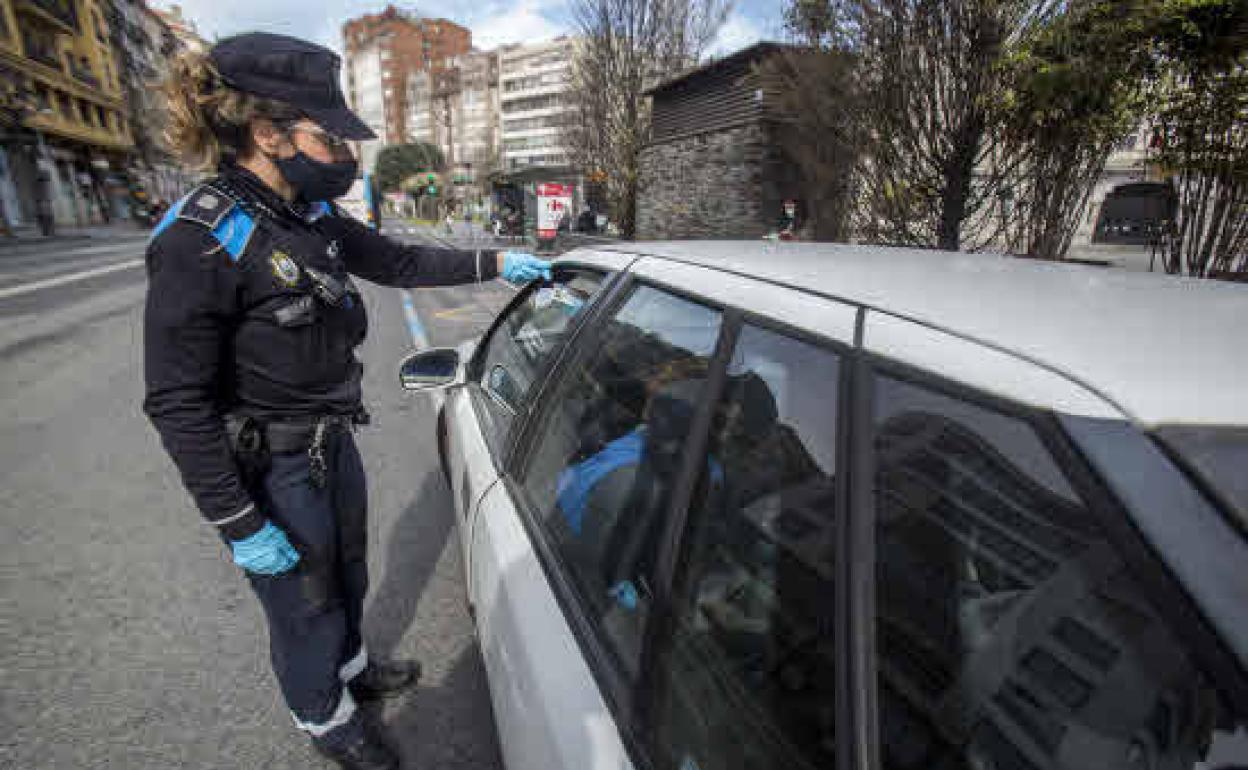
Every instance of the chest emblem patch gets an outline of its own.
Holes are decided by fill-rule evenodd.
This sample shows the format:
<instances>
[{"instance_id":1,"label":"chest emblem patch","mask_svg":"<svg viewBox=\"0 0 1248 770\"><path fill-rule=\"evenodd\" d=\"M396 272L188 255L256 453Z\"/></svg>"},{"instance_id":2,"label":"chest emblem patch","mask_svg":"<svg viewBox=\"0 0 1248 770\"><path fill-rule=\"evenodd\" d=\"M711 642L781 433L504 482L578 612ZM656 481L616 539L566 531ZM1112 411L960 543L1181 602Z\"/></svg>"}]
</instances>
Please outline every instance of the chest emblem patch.
<instances>
[{"instance_id":1,"label":"chest emblem patch","mask_svg":"<svg viewBox=\"0 0 1248 770\"><path fill-rule=\"evenodd\" d=\"M298 283L300 276L300 268L289 255L281 251L274 251L270 258L273 274L284 286L293 287Z\"/></svg>"}]
</instances>

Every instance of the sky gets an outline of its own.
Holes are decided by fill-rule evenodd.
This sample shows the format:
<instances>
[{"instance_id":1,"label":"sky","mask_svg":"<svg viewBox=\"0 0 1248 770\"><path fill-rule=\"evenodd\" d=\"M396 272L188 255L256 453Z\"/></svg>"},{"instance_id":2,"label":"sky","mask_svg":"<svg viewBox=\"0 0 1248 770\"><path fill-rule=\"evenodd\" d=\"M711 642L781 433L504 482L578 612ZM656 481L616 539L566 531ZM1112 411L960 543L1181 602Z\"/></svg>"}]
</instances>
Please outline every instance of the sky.
<instances>
[{"instance_id":1,"label":"sky","mask_svg":"<svg viewBox=\"0 0 1248 770\"><path fill-rule=\"evenodd\" d=\"M387 0L219 0L180 0L183 12L208 40L241 32L259 30L279 32L311 40L341 52L341 25L348 19L384 9ZM566 0L461 0L444 6L425 3L395 2L396 6L428 16L446 18L471 29L474 47L487 50L504 44L549 39L570 31ZM736 0L736 4L710 52L719 57L763 39L776 39L780 36L783 0ZM169 8L170 0L151 0L156 7Z\"/></svg>"}]
</instances>

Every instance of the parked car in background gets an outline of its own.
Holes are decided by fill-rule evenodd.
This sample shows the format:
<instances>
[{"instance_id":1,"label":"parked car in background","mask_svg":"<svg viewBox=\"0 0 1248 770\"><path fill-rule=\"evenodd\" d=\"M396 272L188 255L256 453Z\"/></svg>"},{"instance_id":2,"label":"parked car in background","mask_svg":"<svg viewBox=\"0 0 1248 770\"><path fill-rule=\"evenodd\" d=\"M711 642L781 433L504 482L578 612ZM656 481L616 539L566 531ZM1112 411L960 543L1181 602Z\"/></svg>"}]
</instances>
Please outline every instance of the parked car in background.
<instances>
[{"instance_id":1,"label":"parked car in background","mask_svg":"<svg viewBox=\"0 0 1248 770\"><path fill-rule=\"evenodd\" d=\"M652 768L666 770L862 769L1241 768L1248 766L1248 405L1242 323L1248 316L1248 289L1238 286L995 257L831 245L687 242L626 244L576 251L558 260L553 281L525 287L477 344L415 353L400 365L404 388L446 391L437 427L505 761L511 770Z\"/></svg>"}]
</instances>

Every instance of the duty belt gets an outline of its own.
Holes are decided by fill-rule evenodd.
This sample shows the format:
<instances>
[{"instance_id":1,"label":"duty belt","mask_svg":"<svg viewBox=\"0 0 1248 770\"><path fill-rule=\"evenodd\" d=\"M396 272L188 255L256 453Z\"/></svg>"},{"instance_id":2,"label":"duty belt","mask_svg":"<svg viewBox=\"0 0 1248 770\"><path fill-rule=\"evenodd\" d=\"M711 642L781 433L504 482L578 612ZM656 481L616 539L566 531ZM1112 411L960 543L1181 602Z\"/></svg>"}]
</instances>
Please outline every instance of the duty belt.
<instances>
[{"instance_id":1,"label":"duty belt","mask_svg":"<svg viewBox=\"0 0 1248 770\"><path fill-rule=\"evenodd\" d=\"M347 429L367 422L367 414L359 415L332 415L312 416L263 422L259 423L270 452L274 454L297 453L308 449L313 446L319 436L321 440L332 430Z\"/></svg>"},{"instance_id":2,"label":"duty belt","mask_svg":"<svg viewBox=\"0 0 1248 770\"><path fill-rule=\"evenodd\" d=\"M306 451L309 455L311 479L316 488L324 488L328 477L328 467L324 454L327 436L334 430L348 430L359 424L366 424L370 421L367 412L361 411L353 415L331 414L262 421L248 416L232 414L226 417L227 431L231 438L231 446L241 459L246 455L294 454Z\"/></svg>"}]
</instances>

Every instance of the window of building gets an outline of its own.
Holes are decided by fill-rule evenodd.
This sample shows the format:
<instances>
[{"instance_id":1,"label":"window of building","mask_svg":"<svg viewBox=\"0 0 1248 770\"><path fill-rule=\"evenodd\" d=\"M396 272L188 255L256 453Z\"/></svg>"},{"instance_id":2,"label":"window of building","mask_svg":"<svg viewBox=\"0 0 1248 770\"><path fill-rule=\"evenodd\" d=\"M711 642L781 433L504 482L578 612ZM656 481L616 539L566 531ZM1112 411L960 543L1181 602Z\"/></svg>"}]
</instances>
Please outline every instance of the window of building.
<instances>
[{"instance_id":1,"label":"window of building","mask_svg":"<svg viewBox=\"0 0 1248 770\"><path fill-rule=\"evenodd\" d=\"M705 467L691 503L682 560L687 565L674 588L674 632L657 650L664 660L653 712L657 767L720 770L743 768L834 768L834 568L837 513L835 489L839 360L834 353L785 335L748 325L742 330L713 419Z\"/></svg>"},{"instance_id":2,"label":"window of building","mask_svg":"<svg viewBox=\"0 0 1248 770\"><path fill-rule=\"evenodd\" d=\"M41 84L37 84L34 89L36 109L40 111L47 111L52 109L52 106L48 89Z\"/></svg>"},{"instance_id":3,"label":"window of building","mask_svg":"<svg viewBox=\"0 0 1248 770\"><path fill-rule=\"evenodd\" d=\"M57 108L58 112L64 119L73 120L76 116L73 110L71 98L66 93L58 91L56 92Z\"/></svg>"},{"instance_id":4,"label":"window of building","mask_svg":"<svg viewBox=\"0 0 1248 770\"><path fill-rule=\"evenodd\" d=\"M1021 419L922 387L880 376L874 381L876 550L876 588L880 757L883 770L916 770L941 767L1032 770L1232 767L1241 764L1246 715L1228 712L1213 682L1199 670L1173 619L1195 615L1157 606L1137 578L1155 568L1132 556L1130 564L1099 522L1111 510L1094 514L1031 425Z\"/></svg>"},{"instance_id":5,"label":"window of building","mask_svg":"<svg viewBox=\"0 0 1248 770\"><path fill-rule=\"evenodd\" d=\"M109 127L108 115L103 107L97 106L96 105L95 110L99 126L105 128Z\"/></svg>"},{"instance_id":6,"label":"window of building","mask_svg":"<svg viewBox=\"0 0 1248 770\"><path fill-rule=\"evenodd\" d=\"M59 70L63 67L62 59L58 56L55 38L43 27L38 25L19 26L18 30L22 37L23 46L26 56L37 62Z\"/></svg>"},{"instance_id":7,"label":"window of building","mask_svg":"<svg viewBox=\"0 0 1248 770\"><path fill-rule=\"evenodd\" d=\"M575 587L583 608L628 677L635 676L652 596L654 559L682 450L689 433L692 417L705 392L707 370L719 334L720 312L647 285L636 288L620 309L608 321L589 359L576 362L558 386L551 413L543 418L528 468L523 471L523 485Z\"/></svg>"},{"instance_id":8,"label":"window of building","mask_svg":"<svg viewBox=\"0 0 1248 770\"><path fill-rule=\"evenodd\" d=\"M543 95L513 99L502 103L502 109L507 112L520 112L559 107L564 101L563 96L558 94Z\"/></svg>"}]
</instances>

